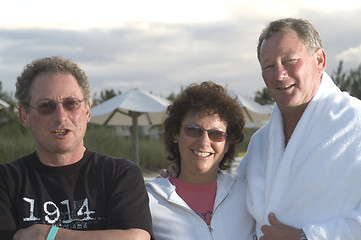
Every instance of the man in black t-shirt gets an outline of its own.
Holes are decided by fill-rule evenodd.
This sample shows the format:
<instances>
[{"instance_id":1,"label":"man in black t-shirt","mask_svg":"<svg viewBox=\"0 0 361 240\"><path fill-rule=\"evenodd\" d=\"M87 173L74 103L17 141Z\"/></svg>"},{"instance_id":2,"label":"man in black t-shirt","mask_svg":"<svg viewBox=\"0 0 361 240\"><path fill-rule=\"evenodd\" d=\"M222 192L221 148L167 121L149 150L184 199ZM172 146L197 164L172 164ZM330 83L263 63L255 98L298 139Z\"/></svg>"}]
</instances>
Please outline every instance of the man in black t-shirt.
<instances>
[{"instance_id":1,"label":"man in black t-shirt","mask_svg":"<svg viewBox=\"0 0 361 240\"><path fill-rule=\"evenodd\" d=\"M141 172L138 166L126 159L118 159L93 152L85 148L83 140L90 117L90 89L89 82L85 74L76 64L69 60L61 57L52 57L35 60L25 68L22 74L17 78L16 89L16 96L18 100L19 114L22 125L30 130L34 137L37 147L36 151L15 161L0 165L0 239L13 239L17 240L28 239L123 239L150 239L152 228L147 196Z\"/></svg>"}]
</instances>

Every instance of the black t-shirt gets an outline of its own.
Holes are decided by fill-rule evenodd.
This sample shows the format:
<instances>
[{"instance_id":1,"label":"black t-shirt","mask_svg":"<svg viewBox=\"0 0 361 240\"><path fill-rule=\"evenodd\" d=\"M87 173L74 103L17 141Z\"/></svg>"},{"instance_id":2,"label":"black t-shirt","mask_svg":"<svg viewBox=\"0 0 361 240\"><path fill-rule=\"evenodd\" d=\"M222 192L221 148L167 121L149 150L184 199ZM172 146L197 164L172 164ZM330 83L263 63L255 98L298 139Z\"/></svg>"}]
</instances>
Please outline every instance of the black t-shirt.
<instances>
[{"instance_id":1,"label":"black t-shirt","mask_svg":"<svg viewBox=\"0 0 361 240\"><path fill-rule=\"evenodd\" d=\"M12 162L0 164L0 239L11 239L16 230L28 227L34 224L49 224L68 229L81 230L123 229L136 228L143 229L151 233L152 229L148 200L143 178L139 167L131 161L124 159L118 159L87 150L82 159L75 164L59 167L51 167L43 165L35 152Z\"/></svg>"}]
</instances>

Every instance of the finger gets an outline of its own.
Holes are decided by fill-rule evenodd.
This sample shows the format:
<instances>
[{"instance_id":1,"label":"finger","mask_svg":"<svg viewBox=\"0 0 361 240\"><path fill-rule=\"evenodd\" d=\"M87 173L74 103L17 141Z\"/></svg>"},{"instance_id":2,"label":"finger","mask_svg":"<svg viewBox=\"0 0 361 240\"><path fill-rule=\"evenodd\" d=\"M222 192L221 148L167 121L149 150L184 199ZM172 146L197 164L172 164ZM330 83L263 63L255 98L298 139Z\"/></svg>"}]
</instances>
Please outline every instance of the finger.
<instances>
[{"instance_id":1,"label":"finger","mask_svg":"<svg viewBox=\"0 0 361 240\"><path fill-rule=\"evenodd\" d=\"M268 219L271 225L281 224L281 223L276 217L274 213L270 213L268 216Z\"/></svg>"},{"instance_id":2,"label":"finger","mask_svg":"<svg viewBox=\"0 0 361 240\"><path fill-rule=\"evenodd\" d=\"M177 165L176 163L172 163L172 164L168 166L166 170L168 174L174 178L177 178L179 174L179 170Z\"/></svg>"},{"instance_id":3,"label":"finger","mask_svg":"<svg viewBox=\"0 0 361 240\"><path fill-rule=\"evenodd\" d=\"M269 226L267 225L264 225L261 227L261 231L264 235L268 230Z\"/></svg>"},{"instance_id":4,"label":"finger","mask_svg":"<svg viewBox=\"0 0 361 240\"><path fill-rule=\"evenodd\" d=\"M161 169L160 174L160 175L162 178L166 178L170 175L169 174L166 169Z\"/></svg>"},{"instance_id":5,"label":"finger","mask_svg":"<svg viewBox=\"0 0 361 240\"><path fill-rule=\"evenodd\" d=\"M179 172L178 168L175 166L171 166L171 170L172 168L171 172L169 169L168 171L173 178L178 178Z\"/></svg>"},{"instance_id":6,"label":"finger","mask_svg":"<svg viewBox=\"0 0 361 240\"><path fill-rule=\"evenodd\" d=\"M268 225L264 225L261 227L261 231L263 235L262 237L258 238L258 240L266 240L273 239L272 236L274 235L272 234L274 231L273 226Z\"/></svg>"}]
</instances>

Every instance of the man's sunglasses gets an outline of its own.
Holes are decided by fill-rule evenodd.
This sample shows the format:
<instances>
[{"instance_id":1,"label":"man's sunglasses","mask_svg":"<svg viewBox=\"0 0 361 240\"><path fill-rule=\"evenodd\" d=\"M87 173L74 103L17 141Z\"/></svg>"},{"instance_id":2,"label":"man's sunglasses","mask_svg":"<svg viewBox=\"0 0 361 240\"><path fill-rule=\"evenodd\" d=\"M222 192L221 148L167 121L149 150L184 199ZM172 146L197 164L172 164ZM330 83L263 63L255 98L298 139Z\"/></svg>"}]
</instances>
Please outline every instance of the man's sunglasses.
<instances>
[{"instance_id":1,"label":"man's sunglasses","mask_svg":"<svg viewBox=\"0 0 361 240\"><path fill-rule=\"evenodd\" d=\"M209 129L207 130L199 126L193 125L182 125L182 126L184 129L185 134L190 137L196 138L200 137L203 133L205 131L206 131L210 140L214 142L221 142L225 141L227 137L227 133L222 131L213 129Z\"/></svg>"},{"instance_id":2,"label":"man's sunglasses","mask_svg":"<svg viewBox=\"0 0 361 240\"><path fill-rule=\"evenodd\" d=\"M56 111L57 105L59 103L61 103L64 109L69 112L74 111L80 108L81 102L85 101L83 100L79 100L75 98L67 97L69 98L65 98L61 101L48 100L40 102L40 103L35 106L32 106L28 104L27 106L31 108L36 109L39 114L43 115L47 115L51 114Z\"/></svg>"}]
</instances>

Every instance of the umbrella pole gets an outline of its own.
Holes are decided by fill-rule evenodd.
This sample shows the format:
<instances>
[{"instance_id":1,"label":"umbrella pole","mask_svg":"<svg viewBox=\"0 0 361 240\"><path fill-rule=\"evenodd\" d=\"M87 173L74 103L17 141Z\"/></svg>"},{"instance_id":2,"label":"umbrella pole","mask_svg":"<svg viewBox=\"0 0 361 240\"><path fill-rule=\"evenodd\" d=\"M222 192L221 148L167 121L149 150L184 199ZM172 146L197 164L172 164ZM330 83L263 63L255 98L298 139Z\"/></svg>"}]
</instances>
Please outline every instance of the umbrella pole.
<instances>
[{"instance_id":1,"label":"umbrella pole","mask_svg":"<svg viewBox=\"0 0 361 240\"><path fill-rule=\"evenodd\" d=\"M138 114L135 112L131 112L132 120L132 127L131 131L132 135L132 157L134 162L138 165L139 165L139 140L138 121Z\"/></svg>"}]
</instances>

